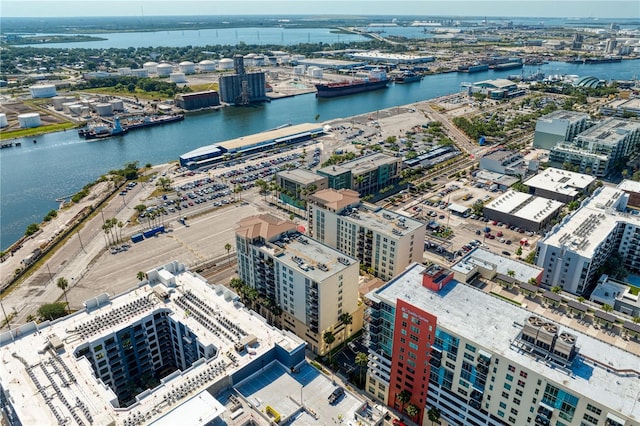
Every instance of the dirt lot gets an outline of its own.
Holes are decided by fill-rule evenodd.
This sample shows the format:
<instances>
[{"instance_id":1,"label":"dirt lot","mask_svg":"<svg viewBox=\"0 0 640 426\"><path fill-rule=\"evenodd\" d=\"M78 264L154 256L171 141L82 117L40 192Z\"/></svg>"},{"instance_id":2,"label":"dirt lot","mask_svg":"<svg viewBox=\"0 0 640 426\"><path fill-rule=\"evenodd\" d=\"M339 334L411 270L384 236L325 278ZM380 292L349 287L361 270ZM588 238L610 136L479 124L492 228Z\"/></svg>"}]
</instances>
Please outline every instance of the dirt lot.
<instances>
[{"instance_id":1,"label":"dirt lot","mask_svg":"<svg viewBox=\"0 0 640 426\"><path fill-rule=\"evenodd\" d=\"M9 124L8 126L1 131L6 132L20 129L18 121L18 115L29 113L39 113L40 115L42 126L62 123L67 121L58 116L50 113L44 109L35 108L28 104L20 102L14 102L10 103L4 103L0 104L0 112L5 113Z\"/></svg>"}]
</instances>

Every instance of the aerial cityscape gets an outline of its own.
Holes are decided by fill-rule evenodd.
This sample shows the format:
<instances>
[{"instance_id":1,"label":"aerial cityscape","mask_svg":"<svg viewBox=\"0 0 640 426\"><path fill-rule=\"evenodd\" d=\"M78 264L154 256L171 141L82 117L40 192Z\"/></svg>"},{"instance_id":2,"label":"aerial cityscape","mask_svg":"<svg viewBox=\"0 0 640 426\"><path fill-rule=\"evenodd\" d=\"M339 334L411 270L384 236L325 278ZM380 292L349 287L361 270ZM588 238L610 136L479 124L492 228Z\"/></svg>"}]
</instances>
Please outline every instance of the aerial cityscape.
<instances>
[{"instance_id":1,"label":"aerial cityscape","mask_svg":"<svg viewBox=\"0 0 640 426\"><path fill-rule=\"evenodd\" d=\"M0 35L0 425L303 425L422 426L437 425L640 426L640 4L636 1L444 2L318 1L123 2L59 1L3 1Z\"/></svg>"}]
</instances>

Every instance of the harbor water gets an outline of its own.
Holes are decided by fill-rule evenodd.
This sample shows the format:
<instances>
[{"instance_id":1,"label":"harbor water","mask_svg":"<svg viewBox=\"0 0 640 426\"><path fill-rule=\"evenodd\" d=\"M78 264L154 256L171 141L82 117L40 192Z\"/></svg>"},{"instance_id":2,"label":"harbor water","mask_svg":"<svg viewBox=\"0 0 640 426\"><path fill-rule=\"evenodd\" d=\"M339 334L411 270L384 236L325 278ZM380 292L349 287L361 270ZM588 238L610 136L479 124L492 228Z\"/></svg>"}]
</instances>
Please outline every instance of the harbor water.
<instances>
[{"instance_id":1,"label":"harbor water","mask_svg":"<svg viewBox=\"0 0 640 426\"><path fill-rule=\"evenodd\" d=\"M216 111L188 115L184 121L137 130L124 136L92 141L81 139L75 130L36 136L37 143L33 143L33 138L20 139L21 146L0 150L0 248L5 249L22 236L27 225L40 222L47 212L58 207L57 198L76 193L85 185L112 169L121 168L126 162L137 161L142 165L148 163L157 164L177 160L179 155L198 147L275 128L286 123L296 124L315 121L318 115L318 122L391 108L458 92L462 82L474 82L516 74L520 70L489 71L470 74L450 73L427 76L419 82L407 84L392 84L388 89L329 99L316 99L313 93L246 107L229 107ZM540 71L548 75L559 74L592 75L602 79L631 79L636 76L640 60L617 63L590 65L554 62L536 67L524 67L524 75Z\"/></svg>"}]
</instances>

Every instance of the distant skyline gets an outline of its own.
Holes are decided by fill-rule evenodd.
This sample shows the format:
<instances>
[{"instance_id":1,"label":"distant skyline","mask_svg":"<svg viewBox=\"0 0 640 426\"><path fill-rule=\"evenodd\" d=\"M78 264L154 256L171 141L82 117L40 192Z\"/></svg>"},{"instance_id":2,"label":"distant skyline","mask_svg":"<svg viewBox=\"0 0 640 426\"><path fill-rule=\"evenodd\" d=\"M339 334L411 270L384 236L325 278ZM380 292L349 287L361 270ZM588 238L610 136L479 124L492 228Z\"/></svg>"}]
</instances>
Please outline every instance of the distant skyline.
<instances>
[{"instance_id":1,"label":"distant skyline","mask_svg":"<svg viewBox=\"0 0 640 426\"><path fill-rule=\"evenodd\" d=\"M194 1L168 0L140 0L130 1L114 0L110 1L98 0L67 1L49 0L2 0L0 7L0 16L5 17L85 17L144 16L246 15L377 15L393 17L407 15L440 16L468 16L564 18L623 18L640 19L640 0L592 1L570 0L561 1L545 0L534 1L438 0L393 1L389 0L312 1L306 0L271 1L257 0L198 0Z\"/></svg>"}]
</instances>

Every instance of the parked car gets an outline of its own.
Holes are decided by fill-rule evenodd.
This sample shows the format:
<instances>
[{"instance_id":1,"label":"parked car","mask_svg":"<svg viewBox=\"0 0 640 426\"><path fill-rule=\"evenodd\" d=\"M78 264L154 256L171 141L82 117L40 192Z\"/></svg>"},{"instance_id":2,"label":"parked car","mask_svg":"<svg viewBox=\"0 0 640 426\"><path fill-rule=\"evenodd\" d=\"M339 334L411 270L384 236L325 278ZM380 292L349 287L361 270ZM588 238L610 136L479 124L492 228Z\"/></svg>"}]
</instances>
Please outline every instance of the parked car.
<instances>
[{"instance_id":1,"label":"parked car","mask_svg":"<svg viewBox=\"0 0 640 426\"><path fill-rule=\"evenodd\" d=\"M337 388L333 390L333 392L329 395L328 400L330 404L335 404L345 393L344 389L341 387L337 387Z\"/></svg>"}]
</instances>

